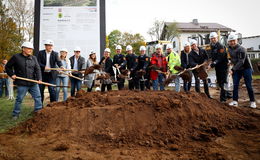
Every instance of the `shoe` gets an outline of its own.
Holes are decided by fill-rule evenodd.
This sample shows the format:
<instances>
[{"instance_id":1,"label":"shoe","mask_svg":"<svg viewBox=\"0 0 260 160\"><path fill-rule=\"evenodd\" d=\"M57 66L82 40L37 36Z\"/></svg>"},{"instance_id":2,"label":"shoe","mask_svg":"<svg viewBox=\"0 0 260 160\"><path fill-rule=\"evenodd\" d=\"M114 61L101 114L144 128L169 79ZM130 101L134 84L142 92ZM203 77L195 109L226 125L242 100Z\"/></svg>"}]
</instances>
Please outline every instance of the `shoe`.
<instances>
[{"instance_id":1,"label":"shoe","mask_svg":"<svg viewBox=\"0 0 260 160\"><path fill-rule=\"evenodd\" d=\"M250 107L252 108L256 108L256 102L250 102Z\"/></svg>"},{"instance_id":2,"label":"shoe","mask_svg":"<svg viewBox=\"0 0 260 160\"><path fill-rule=\"evenodd\" d=\"M19 117L18 116L14 116L13 115L12 120L16 121Z\"/></svg>"},{"instance_id":3,"label":"shoe","mask_svg":"<svg viewBox=\"0 0 260 160\"><path fill-rule=\"evenodd\" d=\"M229 106L233 106L237 107L238 106L238 102L237 101L233 101L229 103Z\"/></svg>"}]
</instances>

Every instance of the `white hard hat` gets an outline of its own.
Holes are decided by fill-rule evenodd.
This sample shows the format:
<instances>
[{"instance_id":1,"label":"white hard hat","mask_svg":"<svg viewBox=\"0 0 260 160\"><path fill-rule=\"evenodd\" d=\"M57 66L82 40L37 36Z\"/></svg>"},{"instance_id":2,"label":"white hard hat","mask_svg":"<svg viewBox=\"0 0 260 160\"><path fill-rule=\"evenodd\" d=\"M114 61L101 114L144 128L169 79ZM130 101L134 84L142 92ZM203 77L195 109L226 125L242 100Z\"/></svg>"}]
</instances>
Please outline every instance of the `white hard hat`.
<instances>
[{"instance_id":1,"label":"white hard hat","mask_svg":"<svg viewBox=\"0 0 260 160\"><path fill-rule=\"evenodd\" d=\"M146 51L146 47L144 46L140 46L140 49L138 50L142 51Z\"/></svg>"},{"instance_id":2,"label":"white hard hat","mask_svg":"<svg viewBox=\"0 0 260 160\"><path fill-rule=\"evenodd\" d=\"M166 49L173 49L173 48L172 44L167 44Z\"/></svg>"},{"instance_id":3,"label":"white hard hat","mask_svg":"<svg viewBox=\"0 0 260 160\"><path fill-rule=\"evenodd\" d=\"M132 46L130 45L129 44L126 48L126 52L127 51L133 50Z\"/></svg>"},{"instance_id":4,"label":"white hard hat","mask_svg":"<svg viewBox=\"0 0 260 160\"><path fill-rule=\"evenodd\" d=\"M44 44L45 45L54 45L54 42L53 41L49 39L50 40L46 40Z\"/></svg>"},{"instance_id":5,"label":"white hard hat","mask_svg":"<svg viewBox=\"0 0 260 160\"><path fill-rule=\"evenodd\" d=\"M190 44L187 40L184 44L184 47L190 46Z\"/></svg>"},{"instance_id":6,"label":"white hard hat","mask_svg":"<svg viewBox=\"0 0 260 160\"><path fill-rule=\"evenodd\" d=\"M211 32L209 37L210 39L213 38L217 38L218 36L219 35L215 32Z\"/></svg>"},{"instance_id":7,"label":"white hard hat","mask_svg":"<svg viewBox=\"0 0 260 160\"><path fill-rule=\"evenodd\" d=\"M117 45L116 48L116 50L122 50L122 49L121 45Z\"/></svg>"},{"instance_id":8,"label":"white hard hat","mask_svg":"<svg viewBox=\"0 0 260 160\"><path fill-rule=\"evenodd\" d=\"M157 49L161 48L162 50L162 45L158 44L155 46L155 49Z\"/></svg>"},{"instance_id":9,"label":"white hard hat","mask_svg":"<svg viewBox=\"0 0 260 160\"><path fill-rule=\"evenodd\" d=\"M65 48L63 48L59 51L62 52L67 52L69 51Z\"/></svg>"},{"instance_id":10,"label":"white hard hat","mask_svg":"<svg viewBox=\"0 0 260 160\"><path fill-rule=\"evenodd\" d=\"M196 44L197 46L198 42L196 40L192 39L190 43L190 45Z\"/></svg>"},{"instance_id":11,"label":"white hard hat","mask_svg":"<svg viewBox=\"0 0 260 160\"><path fill-rule=\"evenodd\" d=\"M111 53L111 52L110 48L107 48L103 51L105 52L107 52Z\"/></svg>"},{"instance_id":12,"label":"white hard hat","mask_svg":"<svg viewBox=\"0 0 260 160\"><path fill-rule=\"evenodd\" d=\"M77 51L81 52L81 48L77 46L77 47L74 48L75 53Z\"/></svg>"},{"instance_id":13,"label":"white hard hat","mask_svg":"<svg viewBox=\"0 0 260 160\"><path fill-rule=\"evenodd\" d=\"M233 34L230 34L228 37L228 41L235 40L239 39L238 38L237 35Z\"/></svg>"},{"instance_id":14,"label":"white hard hat","mask_svg":"<svg viewBox=\"0 0 260 160\"><path fill-rule=\"evenodd\" d=\"M22 44L22 48L27 48L34 49L34 47L32 43L30 42L25 42Z\"/></svg>"}]
</instances>

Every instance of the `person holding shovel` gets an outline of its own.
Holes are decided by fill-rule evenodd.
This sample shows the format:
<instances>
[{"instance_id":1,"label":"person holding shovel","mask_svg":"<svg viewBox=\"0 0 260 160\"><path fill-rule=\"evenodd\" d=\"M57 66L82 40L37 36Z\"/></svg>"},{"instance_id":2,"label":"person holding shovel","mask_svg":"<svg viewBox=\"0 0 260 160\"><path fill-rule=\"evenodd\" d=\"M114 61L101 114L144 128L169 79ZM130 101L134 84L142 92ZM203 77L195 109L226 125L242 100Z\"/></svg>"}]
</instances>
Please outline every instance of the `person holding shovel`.
<instances>
[{"instance_id":1,"label":"person holding shovel","mask_svg":"<svg viewBox=\"0 0 260 160\"><path fill-rule=\"evenodd\" d=\"M148 77L149 75L147 73L147 69L149 64L150 58L145 54L146 52L146 48L145 46L141 46L139 50L140 50L140 57L139 55L137 59L136 58L137 65L137 69L136 67L138 79L139 83L138 83L140 86L140 90L143 91L145 90L145 84L147 80L148 82Z\"/></svg>"},{"instance_id":2,"label":"person holding shovel","mask_svg":"<svg viewBox=\"0 0 260 160\"><path fill-rule=\"evenodd\" d=\"M69 58L71 65L71 69L74 69L79 71L84 70L86 69L86 65L85 58L81 56L81 48L79 47L75 47L74 51L74 55L73 56ZM72 77L70 78L71 86L71 96L75 96L75 90L77 90L77 92L81 89L82 81L78 79ZM82 77L83 79L83 76L81 72L74 71L76 72L72 72L72 75L81 79Z\"/></svg>"},{"instance_id":3,"label":"person holding shovel","mask_svg":"<svg viewBox=\"0 0 260 160\"><path fill-rule=\"evenodd\" d=\"M54 44L55 43L51 40L46 40L44 44L45 48L45 49L40 51L35 55L41 68L42 78L43 76L43 82L45 82L50 83L54 85L56 84L56 80L58 73L58 72L54 70L49 70L52 68L56 68L54 67L58 66L63 69L64 69L60 60L57 52L53 50ZM48 89L50 97L50 102L55 102L56 100L56 91L55 87L51 86L48 86ZM44 100L44 94L45 86L47 85L41 84L40 87L41 94L42 100L42 104Z\"/></svg>"},{"instance_id":4,"label":"person holding shovel","mask_svg":"<svg viewBox=\"0 0 260 160\"><path fill-rule=\"evenodd\" d=\"M89 91L90 93L95 85L95 81L96 73L90 73L92 74L85 75L85 79L86 79L85 83L88 89L87 88L88 93ZM96 54L93 50L89 55L89 58L86 63L86 68L89 68L93 66L98 64L96 56Z\"/></svg>"},{"instance_id":5,"label":"person holding shovel","mask_svg":"<svg viewBox=\"0 0 260 160\"><path fill-rule=\"evenodd\" d=\"M191 49L192 49L189 55L189 63L191 67L195 67L204 63L204 62L208 61L208 56L205 50L199 47L198 48L198 44L196 40L192 40L191 43ZM196 92L200 92L200 83L199 74L200 74L197 69L192 71L195 79L195 88ZM211 98L209 91L208 83L207 79L202 79L203 81L204 87L204 91L208 98ZM205 66L200 66L203 67Z\"/></svg>"},{"instance_id":6,"label":"person holding shovel","mask_svg":"<svg viewBox=\"0 0 260 160\"><path fill-rule=\"evenodd\" d=\"M182 67L187 70L188 69L190 68L189 61L189 55L191 50L190 45L190 43L189 42L185 42L184 44L184 48L181 52L181 67ZM192 81L184 81L183 86L184 91L186 92L190 91ZM188 74L192 76L192 75L191 71L187 71L188 73Z\"/></svg>"},{"instance_id":7,"label":"person holding shovel","mask_svg":"<svg viewBox=\"0 0 260 160\"><path fill-rule=\"evenodd\" d=\"M42 104L40 91L39 86L40 85L37 85L42 83L42 79L41 70L36 57L32 55L33 51L33 44L29 42L24 42L22 45L22 53L17 54L13 55L9 61L6 65L6 71L8 75L9 76L14 80L14 84L17 85L17 95L14 107L13 114L13 119L16 120L18 119L20 112L21 104L25 95L26 95L27 91L31 94L34 100L34 112L36 112L42 109ZM18 79L15 79L19 77L28 78L28 79L37 80L39 84L31 82Z\"/></svg>"},{"instance_id":8,"label":"person holding shovel","mask_svg":"<svg viewBox=\"0 0 260 160\"><path fill-rule=\"evenodd\" d=\"M122 47L119 45L117 45L116 48L116 54L113 58L113 66L117 68L117 75L121 73L118 72L122 72L120 71L125 70L126 66L126 62L127 64L126 60L125 55L122 54ZM118 80L117 87L118 85L118 90L120 90L124 89L124 87L125 79L123 78L117 77L117 82Z\"/></svg>"},{"instance_id":9,"label":"person holding shovel","mask_svg":"<svg viewBox=\"0 0 260 160\"><path fill-rule=\"evenodd\" d=\"M167 46L166 47L168 56L167 56L169 71L170 69L171 74L173 74L177 75L178 71L173 67L177 66L181 66L181 60L179 54L175 53L173 50L173 46L171 44L167 44ZM180 92L180 76L176 76L174 80L175 86L175 90L176 92Z\"/></svg>"},{"instance_id":10,"label":"person holding shovel","mask_svg":"<svg viewBox=\"0 0 260 160\"><path fill-rule=\"evenodd\" d=\"M56 85L59 86L61 86L61 82L63 86L63 101L66 101L68 96L67 97L68 88L67 88L69 80L69 76L67 74L69 74L69 71L65 71L66 74L64 74L62 72L58 74L56 81ZM65 48L64 48L60 50L60 58L62 65L64 68L65 69L71 69L71 65L69 59L67 58L68 50ZM57 87L56 90L56 101L60 100L59 99L60 87Z\"/></svg>"},{"instance_id":11,"label":"person holding shovel","mask_svg":"<svg viewBox=\"0 0 260 160\"><path fill-rule=\"evenodd\" d=\"M239 96L238 94L240 82L243 76L248 93L248 94L250 101L250 105L248 105L252 108L256 108L257 106L256 107L255 97L252 85L252 76L253 68L250 60L247 55L246 49L239 44L238 43L237 36L234 34L230 34L228 37L228 46L229 44L228 51L228 57L233 65L233 66L230 72L233 76L233 82L234 86L233 93L233 101L229 103L230 106L234 106L237 107L238 105L238 100Z\"/></svg>"},{"instance_id":12,"label":"person holding shovel","mask_svg":"<svg viewBox=\"0 0 260 160\"><path fill-rule=\"evenodd\" d=\"M167 72L167 61L165 56L163 55L162 50L162 46L159 44L158 44L155 46L156 52L152 55L150 63L152 67L153 66L154 66L159 69L157 70L152 69L150 72L150 76L152 80L152 82L153 90L157 91L158 89L158 84L160 85L160 89L161 91L165 90L164 85L165 78L165 74L163 74Z\"/></svg>"},{"instance_id":13,"label":"person holding shovel","mask_svg":"<svg viewBox=\"0 0 260 160\"><path fill-rule=\"evenodd\" d=\"M220 102L224 103L225 101L226 103L228 93L227 92L224 88L224 84L227 82L228 68L228 60L226 51L224 46L218 42L218 34L215 32L211 32L209 37L211 42L210 43L210 47L208 48L208 52L209 52L212 58L212 62L209 69L211 68L215 68L216 74L217 82L220 88Z\"/></svg>"}]
</instances>

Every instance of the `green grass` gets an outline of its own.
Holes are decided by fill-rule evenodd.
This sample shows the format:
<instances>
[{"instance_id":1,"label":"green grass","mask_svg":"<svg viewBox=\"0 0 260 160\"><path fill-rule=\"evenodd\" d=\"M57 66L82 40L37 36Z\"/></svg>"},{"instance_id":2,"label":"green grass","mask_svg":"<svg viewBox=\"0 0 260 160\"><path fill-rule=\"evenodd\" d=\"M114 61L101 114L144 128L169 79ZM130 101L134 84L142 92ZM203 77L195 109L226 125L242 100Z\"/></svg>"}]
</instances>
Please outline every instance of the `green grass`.
<instances>
[{"instance_id":1,"label":"green grass","mask_svg":"<svg viewBox=\"0 0 260 160\"><path fill-rule=\"evenodd\" d=\"M19 117L16 121L14 120L12 120L12 113L15 101L15 100L10 101L5 98L0 98L0 133L6 132L9 129L16 126L20 123L30 118L31 118L31 113L33 110L33 109L32 105L28 103L29 97L26 97L23 104L21 108L21 113Z\"/></svg>"},{"instance_id":2,"label":"green grass","mask_svg":"<svg viewBox=\"0 0 260 160\"><path fill-rule=\"evenodd\" d=\"M253 79L260 79L260 75L253 75Z\"/></svg>"}]
</instances>

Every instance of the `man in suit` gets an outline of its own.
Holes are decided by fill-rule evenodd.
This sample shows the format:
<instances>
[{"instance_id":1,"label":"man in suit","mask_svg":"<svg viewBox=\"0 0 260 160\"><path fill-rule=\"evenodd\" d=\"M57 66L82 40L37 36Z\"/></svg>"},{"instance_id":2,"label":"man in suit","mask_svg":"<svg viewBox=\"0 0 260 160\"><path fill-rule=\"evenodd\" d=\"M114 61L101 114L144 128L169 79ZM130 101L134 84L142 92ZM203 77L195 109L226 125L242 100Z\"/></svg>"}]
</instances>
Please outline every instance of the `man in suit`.
<instances>
[{"instance_id":1,"label":"man in suit","mask_svg":"<svg viewBox=\"0 0 260 160\"><path fill-rule=\"evenodd\" d=\"M44 44L45 46L45 50L41 50L38 54L36 54L37 59L40 66L43 80L43 82L51 83L52 84L56 84L57 72L58 71L52 71L48 69L52 68L56 68L56 66L63 68L62 64L60 60L57 52L53 51L53 47L54 43L52 40L46 40ZM48 90L50 95L50 102L52 102L56 101L56 92L54 87L50 86L48 86ZM44 100L44 93L45 85L41 84L40 86L40 90L42 99L42 103Z\"/></svg>"},{"instance_id":2,"label":"man in suit","mask_svg":"<svg viewBox=\"0 0 260 160\"><path fill-rule=\"evenodd\" d=\"M81 49L80 47L76 47L74 50L74 56L73 56L69 58L71 66L71 69L74 69L80 71L84 69L86 69L85 58L80 55L81 53ZM75 96L75 88L78 92L81 88L82 81L79 80L74 78L70 78L71 82L71 96ZM72 72L72 75L80 78L84 78L83 77L82 73L78 72Z\"/></svg>"}]
</instances>

